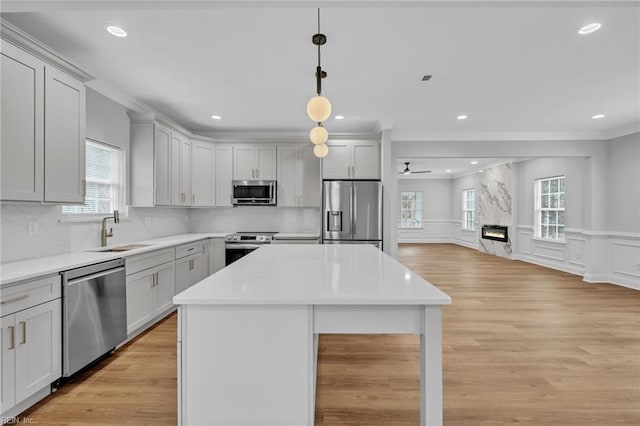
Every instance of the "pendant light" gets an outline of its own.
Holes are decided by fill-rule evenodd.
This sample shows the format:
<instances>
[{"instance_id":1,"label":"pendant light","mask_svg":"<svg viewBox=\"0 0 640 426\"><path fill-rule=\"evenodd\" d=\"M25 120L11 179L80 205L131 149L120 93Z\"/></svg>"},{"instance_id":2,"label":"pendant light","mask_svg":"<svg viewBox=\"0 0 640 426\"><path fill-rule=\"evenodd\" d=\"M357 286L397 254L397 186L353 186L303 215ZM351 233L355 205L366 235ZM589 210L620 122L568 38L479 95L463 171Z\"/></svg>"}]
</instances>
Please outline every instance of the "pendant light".
<instances>
[{"instance_id":1,"label":"pendant light","mask_svg":"<svg viewBox=\"0 0 640 426\"><path fill-rule=\"evenodd\" d=\"M321 58L320 47L325 44L327 39L325 35L320 32L320 10L318 7L318 32L312 38L312 43L318 47L318 63L316 69L316 96L314 96L307 102L307 113L310 119L318 124L311 130L309 136L311 141L314 145L314 153L317 157L322 158L326 156L328 152L328 148L326 144L328 137L328 132L324 127L322 123L328 119L331 115L331 103L326 97L322 96L322 79L327 77L327 73L321 69Z\"/></svg>"}]
</instances>

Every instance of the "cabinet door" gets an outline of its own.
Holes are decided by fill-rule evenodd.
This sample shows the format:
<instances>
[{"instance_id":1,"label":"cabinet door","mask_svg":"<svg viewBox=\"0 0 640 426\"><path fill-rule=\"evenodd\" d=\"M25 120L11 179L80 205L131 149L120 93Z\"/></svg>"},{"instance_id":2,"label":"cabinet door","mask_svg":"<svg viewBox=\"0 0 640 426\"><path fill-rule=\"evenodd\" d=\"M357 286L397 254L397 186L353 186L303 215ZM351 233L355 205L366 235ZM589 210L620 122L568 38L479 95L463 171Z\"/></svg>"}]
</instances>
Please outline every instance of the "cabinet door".
<instances>
[{"instance_id":1,"label":"cabinet door","mask_svg":"<svg viewBox=\"0 0 640 426\"><path fill-rule=\"evenodd\" d=\"M225 267L225 242L223 238L216 238L209 240L211 241L209 257L209 274L211 275Z\"/></svg>"},{"instance_id":2,"label":"cabinet door","mask_svg":"<svg viewBox=\"0 0 640 426\"><path fill-rule=\"evenodd\" d=\"M257 179L256 170L256 153L253 146L238 145L234 147L234 156L233 179L238 180L253 180Z\"/></svg>"},{"instance_id":3,"label":"cabinet door","mask_svg":"<svg viewBox=\"0 0 640 426\"><path fill-rule=\"evenodd\" d=\"M189 268L189 287L199 282L203 279L202 274L203 264L202 260L203 256L203 255L199 254L191 256Z\"/></svg>"},{"instance_id":4,"label":"cabinet door","mask_svg":"<svg viewBox=\"0 0 640 426\"><path fill-rule=\"evenodd\" d=\"M277 148L274 146L258 146L256 149L256 178L262 180L273 180L277 179Z\"/></svg>"},{"instance_id":5,"label":"cabinet door","mask_svg":"<svg viewBox=\"0 0 640 426\"><path fill-rule=\"evenodd\" d=\"M16 397L17 404L61 377L61 355L62 351L61 338L61 299L58 299L15 313L16 337L16 371L15 375Z\"/></svg>"},{"instance_id":6,"label":"cabinet door","mask_svg":"<svg viewBox=\"0 0 640 426\"><path fill-rule=\"evenodd\" d=\"M202 250L200 265L201 263L201 280L207 278L210 274L209 269L210 271L210 253L213 240L208 238L203 244L203 252Z\"/></svg>"},{"instance_id":7,"label":"cabinet door","mask_svg":"<svg viewBox=\"0 0 640 426\"><path fill-rule=\"evenodd\" d=\"M233 160L234 156L233 147L230 145L216 147L216 166L215 168L216 178L215 182L216 186L216 206L231 206L232 185L233 175Z\"/></svg>"},{"instance_id":8,"label":"cabinet door","mask_svg":"<svg viewBox=\"0 0 640 426\"><path fill-rule=\"evenodd\" d=\"M194 142L192 149L192 206L205 206L209 207L215 205L215 145L211 143L201 142Z\"/></svg>"},{"instance_id":9,"label":"cabinet door","mask_svg":"<svg viewBox=\"0 0 640 426\"><path fill-rule=\"evenodd\" d=\"M351 146L347 143L341 143L333 142L328 145L329 151L326 157L322 158L322 173L323 179L351 179L351 172L350 152Z\"/></svg>"},{"instance_id":10,"label":"cabinet door","mask_svg":"<svg viewBox=\"0 0 640 426\"><path fill-rule=\"evenodd\" d=\"M353 144L352 160L353 170L356 173L352 175L352 178L359 179L380 179L380 151L378 143L368 142L357 142Z\"/></svg>"},{"instance_id":11,"label":"cabinet door","mask_svg":"<svg viewBox=\"0 0 640 426\"><path fill-rule=\"evenodd\" d=\"M192 142L186 137L182 136L180 152L180 192L182 196L180 205L187 206L192 205L193 196L192 193L192 180L191 176L192 162Z\"/></svg>"},{"instance_id":12,"label":"cabinet door","mask_svg":"<svg viewBox=\"0 0 640 426\"><path fill-rule=\"evenodd\" d=\"M16 404L15 385L15 361L17 340L15 325L15 315L8 315L0 319L0 341L1 345L0 356L1 379L0 396L0 412L4 412Z\"/></svg>"},{"instance_id":13,"label":"cabinet door","mask_svg":"<svg viewBox=\"0 0 640 426\"><path fill-rule=\"evenodd\" d=\"M300 167L300 147L296 145L290 146L279 146L278 151L277 198L277 206L295 206L299 205L299 183L300 175L299 171Z\"/></svg>"},{"instance_id":14,"label":"cabinet door","mask_svg":"<svg viewBox=\"0 0 640 426\"><path fill-rule=\"evenodd\" d=\"M170 181L169 179L171 205L177 206L183 204L184 194L181 190L180 182L181 172L181 159L180 152L182 143L182 139L181 135L175 132L170 132Z\"/></svg>"},{"instance_id":15,"label":"cabinet door","mask_svg":"<svg viewBox=\"0 0 640 426\"><path fill-rule=\"evenodd\" d=\"M187 258L183 258L175 261L175 292L176 294L180 293L185 290L189 287L189 272L190 262Z\"/></svg>"},{"instance_id":16,"label":"cabinet door","mask_svg":"<svg viewBox=\"0 0 640 426\"><path fill-rule=\"evenodd\" d=\"M321 160L313 154L313 147L305 146L301 148L300 176L298 177L300 184L298 205L305 207L319 207L321 204L321 181L320 170Z\"/></svg>"},{"instance_id":17,"label":"cabinet door","mask_svg":"<svg viewBox=\"0 0 640 426\"><path fill-rule=\"evenodd\" d=\"M44 139L44 63L8 43L2 43L0 83L1 90L0 129L1 133L0 156L1 160L0 195L1 200L43 201Z\"/></svg>"},{"instance_id":18,"label":"cabinet door","mask_svg":"<svg viewBox=\"0 0 640 426\"><path fill-rule=\"evenodd\" d=\"M174 261L160 266L157 269L157 282L154 291L154 316L155 316L165 311L173 306L172 300L176 293L175 278L176 277L175 272Z\"/></svg>"},{"instance_id":19,"label":"cabinet door","mask_svg":"<svg viewBox=\"0 0 640 426\"><path fill-rule=\"evenodd\" d=\"M44 180L44 202L84 203L85 189L85 139L86 113L85 88L82 83L59 71L52 67L45 67L45 109Z\"/></svg>"},{"instance_id":20,"label":"cabinet door","mask_svg":"<svg viewBox=\"0 0 640 426\"><path fill-rule=\"evenodd\" d=\"M163 127L156 125L154 139L154 173L155 195L155 205L171 205L171 165L170 160L171 146L171 134L169 130Z\"/></svg>"},{"instance_id":21,"label":"cabinet door","mask_svg":"<svg viewBox=\"0 0 640 426\"><path fill-rule=\"evenodd\" d=\"M131 333L153 318L153 292L155 281L155 270L146 270L130 275L126 278L127 291L126 295L127 303L127 333Z\"/></svg>"}]
</instances>

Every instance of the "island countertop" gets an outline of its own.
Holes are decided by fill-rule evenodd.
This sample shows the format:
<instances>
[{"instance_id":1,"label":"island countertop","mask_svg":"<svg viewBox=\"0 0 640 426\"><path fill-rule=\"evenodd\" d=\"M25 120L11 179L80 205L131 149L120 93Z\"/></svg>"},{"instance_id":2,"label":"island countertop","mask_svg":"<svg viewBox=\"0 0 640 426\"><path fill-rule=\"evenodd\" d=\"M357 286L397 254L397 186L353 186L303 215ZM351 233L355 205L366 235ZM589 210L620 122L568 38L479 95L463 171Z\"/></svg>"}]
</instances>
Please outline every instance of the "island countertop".
<instances>
[{"instance_id":1,"label":"island countertop","mask_svg":"<svg viewBox=\"0 0 640 426\"><path fill-rule=\"evenodd\" d=\"M174 297L174 304L185 305L197 304L228 305L269 304L274 305L311 304L332 304L400 305L411 304L442 305L451 303L450 297L427 281L375 247L368 245L285 245L267 245L251 253Z\"/></svg>"}]
</instances>

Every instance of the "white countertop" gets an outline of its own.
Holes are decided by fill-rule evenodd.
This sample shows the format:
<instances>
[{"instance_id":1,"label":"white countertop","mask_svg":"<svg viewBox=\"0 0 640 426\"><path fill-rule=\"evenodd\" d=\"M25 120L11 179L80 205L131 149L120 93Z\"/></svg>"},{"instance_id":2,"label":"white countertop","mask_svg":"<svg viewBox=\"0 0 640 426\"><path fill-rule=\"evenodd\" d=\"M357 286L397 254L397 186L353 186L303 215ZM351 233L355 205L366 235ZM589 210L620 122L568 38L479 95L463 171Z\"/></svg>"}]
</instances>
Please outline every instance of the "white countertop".
<instances>
[{"instance_id":1,"label":"white countertop","mask_svg":"<svg viewBox=\"0 0 640 426\"><path fill-rule=\"evenodd\" d=\"M199 240L210 238L222 238L229 233L195 233L193 234L183 234L142 241L135 241L117 245L118 246L137 244L148 244L149 246L122 252L97 252L89 250L99 250L100 246L86 251L73 252L57 255L0 264L0 286L3 286L38 277L53 274L66 270L114 259L126 257Z\"/></svg>"},{"instance_id":2,"label":"white countertop","mask_svg":"<svg viewBox=\"0 0 640 426\"><path fill-rule=\"evenodd\" d=\"M321 236L317 233L276 233L273 238L277 240L288 239L319 239L320 237Z\"/></svg>"},{"instance_id":3,"label":"white countertop","mask_svg":"<svg viewBox=\"0 0 640 426\"><path fill-rule=\"evenodd\" d=\"M265 246L251 253L174 297L174 304L215 304L220 305L243 304L358 304L381 305L426 304L435 305L450 304L452 298L392 258L370 245L305 245L283 244Z\"/></svg>"}]
</instances>

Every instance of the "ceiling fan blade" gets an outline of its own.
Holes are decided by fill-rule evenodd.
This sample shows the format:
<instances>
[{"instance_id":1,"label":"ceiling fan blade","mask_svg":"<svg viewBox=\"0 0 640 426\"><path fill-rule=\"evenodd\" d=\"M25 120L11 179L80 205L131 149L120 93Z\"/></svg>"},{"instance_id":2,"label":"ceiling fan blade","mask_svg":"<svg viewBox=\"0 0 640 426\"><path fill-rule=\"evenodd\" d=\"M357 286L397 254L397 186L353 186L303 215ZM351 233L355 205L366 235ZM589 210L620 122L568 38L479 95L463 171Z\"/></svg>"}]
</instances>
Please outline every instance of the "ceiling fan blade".
<instances>
[{"instance_id":1,"label":"ceiling fan blade","mask_svg":"<svg viewBox=\"0 0 640 426\"><path fill-rule=\"evenodd\" d=\"M424 173L431 173L431 171L429 170L425 170L427 171L412 171L411 174Z\"/></svg>"}]
</instances>

